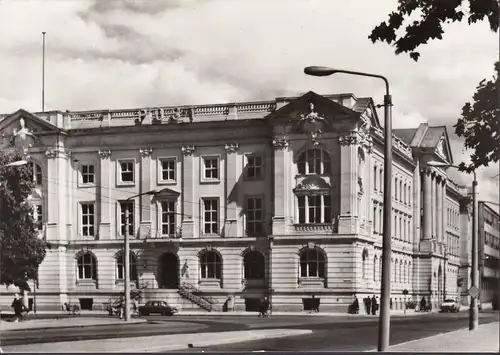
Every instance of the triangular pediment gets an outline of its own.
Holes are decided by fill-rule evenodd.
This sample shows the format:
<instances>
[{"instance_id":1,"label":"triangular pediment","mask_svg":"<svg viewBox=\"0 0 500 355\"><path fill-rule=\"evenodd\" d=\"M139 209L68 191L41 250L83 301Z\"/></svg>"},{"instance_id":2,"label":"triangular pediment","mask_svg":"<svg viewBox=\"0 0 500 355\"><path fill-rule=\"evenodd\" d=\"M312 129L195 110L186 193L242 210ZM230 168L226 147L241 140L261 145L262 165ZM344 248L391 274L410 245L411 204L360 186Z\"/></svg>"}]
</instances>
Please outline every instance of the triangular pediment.
<instances>
[{"instance_id":1,"label":"triangular pediment","mask_svg":"<svg viewBox=\"0 0 500 355\"><path fill-rule=\"evenodd\" d=\"M325 119L329 123L340 120L347 119L357 119L360 114L342 105L311 91L302 96L293 100L284 106L273 112L266 117L267 120L271 122L279 122L284 120L289 121L297 121L311 113L311 103L313 106L313 111L317 113L318 117Z\"/></svg>"},{"instance_id":2,"label":"triangular pediment","mask_svg":"<svg viewBox=\"0 0 500 355\"><path fill-rule=\"evenodd\" d=\"M4 147L8 146L21 144L22 145L26 144L33 145L37 139L37 135L57 134L62 132L60 129L49 122L42 119L22 109L4 117L0 122L0 147Z\"/></svg>"},{"instance_id":3,"label":"triangular pediment","mask_svg":"<svg viewBox=\"0 0 500 355\"><path fill-rule=\"evenodd\" d=\"M436 145L435 149L435 153L443 160L448 163L453 164L453 158L450 144L446 130L444 132L439 139Z\"/></svg>"}]
</instances>

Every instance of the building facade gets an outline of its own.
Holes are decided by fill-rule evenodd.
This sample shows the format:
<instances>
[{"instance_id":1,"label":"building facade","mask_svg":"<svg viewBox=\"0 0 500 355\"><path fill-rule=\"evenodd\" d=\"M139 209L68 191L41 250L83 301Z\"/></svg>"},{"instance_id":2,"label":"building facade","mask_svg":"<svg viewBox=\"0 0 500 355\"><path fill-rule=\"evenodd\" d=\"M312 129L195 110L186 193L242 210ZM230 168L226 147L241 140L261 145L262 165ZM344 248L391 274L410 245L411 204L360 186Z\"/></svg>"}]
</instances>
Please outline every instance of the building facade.
<instances>
[{"instance_id":1,"label":"building facade","mask_svg":"<svg viewBox=\"0 0 500 355\"><path fill-rule=\"evenodd\" d=\"M80 303L83 308L97 309L123 291L123 243L125 232L130 234L132 287L139 289L143 300L163 299L184 308L253 310L264 296L270 296L274 311L306 311L315 299L324 311L345 312L356 294L359 299L380 293L384 164L383 133L372 99L343 94L323 96L310 92L300 97L275 99L270 101L147 109L31 113L21 110L0 119L4 149L23 149L29 156L37 186L31 198L41 237L48 241L47 255L38 272L37 309L59 308L63 302ZM393 131L391 293L393 309L402 309L405 300L419 301L423 296L436 307L445 298L460 298L467 303L467 290L470 285L470 209L463 189L448 178L444 169L426 166L427 161L454 162L445 128L422 124L417 128ZM1 294L3 304L10 304L13 290L5 288Z\"/></svg>"},{"instance_id":2,"label":"building facade","mask_svg":"<svg viewBox=\"0 0 500 355\"><path fill-rule=\"evenodd\" d=\"M500 216L494 209L489 206L487 202L480 201L478 206L479 246L480 283L480 297L482 305L492 303L494 297L499 297L500 287L499 281L500 277Z\"/></svg>"}]
</instances>

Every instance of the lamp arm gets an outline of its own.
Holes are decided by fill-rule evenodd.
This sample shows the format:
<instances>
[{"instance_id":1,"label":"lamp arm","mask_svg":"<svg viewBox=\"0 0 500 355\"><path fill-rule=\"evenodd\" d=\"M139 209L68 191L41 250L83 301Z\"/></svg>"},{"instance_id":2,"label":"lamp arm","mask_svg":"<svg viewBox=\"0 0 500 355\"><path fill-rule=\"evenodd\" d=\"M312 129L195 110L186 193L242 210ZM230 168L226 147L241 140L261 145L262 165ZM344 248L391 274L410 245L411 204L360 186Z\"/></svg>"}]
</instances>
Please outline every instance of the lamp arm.
<instances>
[{"instance_id":1,"label":"lamp arm","mask_svg":"<svg viewBox=\"0 0 500 355\"><path fill-rule=\"evenodd\" d=\"M354 71L344 70L336 70L336 72L341 73L370 77L378 78L383 80L385 82L386 90L386 95L390 95L390 89L388 79L384 76L376 74L372 74L368 73Z\"/></svg>"}]
</instances>

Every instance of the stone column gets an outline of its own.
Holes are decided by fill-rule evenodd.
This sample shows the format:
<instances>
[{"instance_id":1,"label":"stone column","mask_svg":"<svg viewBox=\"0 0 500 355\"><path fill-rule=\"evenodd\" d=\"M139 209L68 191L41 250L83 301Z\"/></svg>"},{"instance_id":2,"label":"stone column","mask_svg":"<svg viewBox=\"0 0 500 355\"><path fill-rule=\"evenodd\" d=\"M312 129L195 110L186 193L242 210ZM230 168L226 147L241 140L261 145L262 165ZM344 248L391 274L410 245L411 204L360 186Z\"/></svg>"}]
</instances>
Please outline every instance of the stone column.
<instances>
[{"instance_id":1,"label":"stone column","mask_svg":"<svg viewBox=\"0 0 500 355\"><path fill-rule=\"evenodd\" d=\"M60 199L61 191L60 186L66 183L64 180L60 180L57 153L54 149L48 149L45 153L47 165L47 191L46 198L47 202L46 220L47 220L46 235L47 240L55 241L55 240L59 239L59 233L58 229L60 210Z\"/></svg>"},{"instance_id":2,"label":"stone column","mask_svg":"<svg viewBox=\"0 0 500 355\"><path fill-rule=\"evenodd\" d=\"M424 200L423 205L423 230L424 228L423 235L423 239L427 240L431 239L432 235L432 224L431 220L432 216L432 211L431 207L432 203L432 188L431 190L432 182L431 176L429 170L424 170L426 171L422 171L424 178L423 195L424 193L423 200Z\"/></svg>"},{"instance_id":3,"label":"stone column","mask_svg":"<svg viewBox=\"0 0 500 355\"><path fill-rule=\"evenodd\" d=\"M226 155L225 159L226 165L225 170L226 174L225 185L225 207L226 211L225 216L224 237L238 237L238 188L237 184L238 180L238 156L237 151L238 147L238 143L234 143L232 144L226 144L225 147Z\"/></svg>"},{"instance_id":4,"label":"stone column","mask_svg":"<svg viewBox=\"0 0 500 355\"><path fill-rule=\"evenodd\" d=\"M288 141L284 138L273 139L274 155L274 215L272 219L272 234L275 235L285 234L286 230L286 224L287 206L286 202L287 186L286 180L288 168L287 153L289 145Z\"/></svg>"},{"instance_id":5,"label":"stone column","mask_svg":"<svg viewBox=\"0 0 500 355\"><path fill-rule=\"evenodd\" d=\"M437 223L437 231L436 235L437 241L442 242L443 242L443 199L442 178L439 176L437 180L437 185L436 190L437 194L436 198L437 202L436 201L437 209L436 217Z\"/></svg>"},{"instance_id":6,"label":"stone column","mask_svg":"<svg viewBox=\"0 0 500 355\"><path fill-rule=\"evenodd\" d=\"M153 175L151 158L152 150L151 148L140 149L141 160L140 179L140 193L145 193L152 190ZM142 195L140 198L140 217L139 238L143 239L151 234L152 222L151 209L152 211L151 199L151 195Z\"/></svg>"},{"instance_id":7,"label":"stone column","mask_svg":"<svg viewBox=\"0 0 500 355\"><path fill-rule=\"evenodd\" d=\"M187 145L180 146L183 157L182 169L182 238L195 238L196 232L196 227L194 223L194 218L199 215L200 208L196 208L198 205L195 200L194 188L195 178L195 160L193 156L195 149L194 145L187 146Z\"/></svg>"},{"instance_id":8,"label":"stone column","mask_svg":"<svg viewBox=\"0 0 500 355\"><path fill-rule=\"evenodd\" d=\"M356 164L357 154L356 150L357 144L357 137L353 136L344 136L339 138L340 148L340 175L340 212L338 230L339 234L348 234L355 233L357 224L356 220L357 213L356 209L357 203L357 162Z\"/></svg>"},{"instance_id":9,"label":"stone column","mask_svg":"<svg viewBox=\"0 0 500 355\"><path fill-rule=\"evenodd\" d=\"M443 177L441 183L441 201L442 201L441 205L442 209L441 218L441 238L442 242L446 242L446 178Z\"/></svg>"},{"instance_id":10,"label":"stone column","mask_svg":"<svg viewBox=\"0 0 500 355\"><path fill-rule=\"evenodd\" d=\"M436 215L437 217L436 208L436 195L437 197L436 189L437 185L436 181L436 177L435 172L431 173L431 205L430 203L431 209L431 237L432 239L436 238Z\"/></svg>"},{"instance_id":11,"label":"stone column","mask_svg":"<svg viewBox=\"0 0 500 355\"><path fill-rule=\"evenodd\" d=\"M100 158L99 175L99 184L97 185L96 206L99 212L99 240L112 239L116 239L112 232L111 219L113 206L115 206L114 200L112 200L113 190L111 189L113 176L112 177L111 161L110 156L112 152L108 149L104 150L99 150L98 154Z\"/></svg>"}]
</instances>

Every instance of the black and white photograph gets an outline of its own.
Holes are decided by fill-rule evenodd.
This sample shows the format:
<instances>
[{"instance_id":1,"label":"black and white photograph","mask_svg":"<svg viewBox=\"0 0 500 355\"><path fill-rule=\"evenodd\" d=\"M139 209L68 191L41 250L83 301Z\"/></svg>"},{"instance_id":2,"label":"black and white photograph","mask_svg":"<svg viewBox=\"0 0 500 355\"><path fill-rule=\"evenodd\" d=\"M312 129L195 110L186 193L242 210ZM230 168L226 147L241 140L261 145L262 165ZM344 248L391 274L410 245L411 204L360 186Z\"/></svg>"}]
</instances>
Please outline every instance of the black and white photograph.
<instances>
[{"instance_id":1,"label":"black and white photograph","mask_svg":"<svg viewBox=\"0 0 500 355\"><path fill-rule=\"evenodd\" d=\"M500 53L499 0L0 0L0 353L132 352L211 353L297 352L500 352L500 169Z\"/></svg>"}]
</instances>

